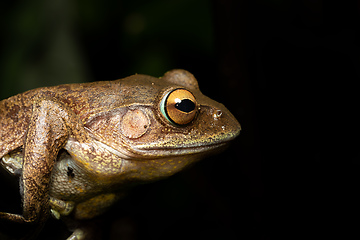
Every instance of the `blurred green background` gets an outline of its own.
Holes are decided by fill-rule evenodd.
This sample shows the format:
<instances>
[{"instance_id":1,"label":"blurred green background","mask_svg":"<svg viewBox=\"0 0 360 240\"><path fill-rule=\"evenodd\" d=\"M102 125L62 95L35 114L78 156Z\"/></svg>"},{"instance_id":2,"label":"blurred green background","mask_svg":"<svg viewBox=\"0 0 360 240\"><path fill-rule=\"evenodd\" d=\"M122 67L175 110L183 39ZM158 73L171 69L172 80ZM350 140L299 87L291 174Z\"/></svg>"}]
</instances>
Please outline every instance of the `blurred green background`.
<instances>
[{"instance_id":1,"label":"blurred green background","mask_svg":"<svg viewBox=\"0 0 360 240\"><path fill-rule=\"evenodd\" d=\"M100 80L113 80L137 73L148 74L159 77L172 68L186 68L190 70L196 69L196 65L205 65L214 59L214 40L211 13L211 3L206 0L183 0L167 1L163 0L147 1L142 0L130 1L100 1L90 0L86 1L56 0L35 0L2 3L0 19L1 23L0 88L0 96L4 98L23 91L37 87L61 84Z\"/></svg>"}]
</instances>

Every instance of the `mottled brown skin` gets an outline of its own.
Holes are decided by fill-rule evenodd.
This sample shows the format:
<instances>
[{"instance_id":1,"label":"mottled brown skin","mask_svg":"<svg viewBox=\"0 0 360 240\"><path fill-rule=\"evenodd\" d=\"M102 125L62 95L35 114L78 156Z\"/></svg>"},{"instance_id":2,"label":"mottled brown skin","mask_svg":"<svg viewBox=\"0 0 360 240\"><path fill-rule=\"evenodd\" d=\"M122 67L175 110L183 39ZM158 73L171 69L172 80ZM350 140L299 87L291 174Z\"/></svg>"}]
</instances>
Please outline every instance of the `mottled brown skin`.
<instances>
[{"instance_id":1,"label":"mottled brown skin","mask_svg":"<svg viewBox=\"0 0 360 240\"><path fill-rule=\"evenodd\" d=\"M57 218L90 219L102 213L123 195L124 190L132 185L156 180L172 175L190 164L219 149L239 134L241 126L225 107L203 95L200 91L196 80L192 74L183 70L172 70L159 79L144 75L134 75L120 80L79 84L71 84L35 89L0 101L0 151L1 165L14 175L20 175L20 189L23 200L23 214L16 214L0 212L0 220L34 225L34 231L24 238L27 238L39 231L50 214ZM161 110L161 102L167 93L177 88L186 89L193 94L196 100L194 112L185 116L192 118L189 124L181 125L169 121ZM86 239L86 232L82 229L77 229L69 239Z\"/></svg>"}]
</instances>

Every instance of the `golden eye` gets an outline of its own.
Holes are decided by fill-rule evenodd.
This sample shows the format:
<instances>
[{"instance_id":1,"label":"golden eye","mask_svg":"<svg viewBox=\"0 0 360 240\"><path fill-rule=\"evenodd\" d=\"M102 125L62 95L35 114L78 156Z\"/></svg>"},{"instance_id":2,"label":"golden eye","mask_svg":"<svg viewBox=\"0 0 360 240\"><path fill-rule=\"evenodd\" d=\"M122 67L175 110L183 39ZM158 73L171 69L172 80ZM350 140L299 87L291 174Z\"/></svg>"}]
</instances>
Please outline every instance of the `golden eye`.
<instances>
[{"instance_id":1,"label":"golden eye","mask_svg":"<svg viewBox=\"0 0 360 240\"><path fill-rule=\"evenodd\" d=\"M165 118L170 122L176 125L184 125L190 123L195 117L197 109L197 104L195 98L192 93L187 90L183 89L175 89L164 96L162 100L160 105L160 109Z\"/></svg>"}]
</instances>

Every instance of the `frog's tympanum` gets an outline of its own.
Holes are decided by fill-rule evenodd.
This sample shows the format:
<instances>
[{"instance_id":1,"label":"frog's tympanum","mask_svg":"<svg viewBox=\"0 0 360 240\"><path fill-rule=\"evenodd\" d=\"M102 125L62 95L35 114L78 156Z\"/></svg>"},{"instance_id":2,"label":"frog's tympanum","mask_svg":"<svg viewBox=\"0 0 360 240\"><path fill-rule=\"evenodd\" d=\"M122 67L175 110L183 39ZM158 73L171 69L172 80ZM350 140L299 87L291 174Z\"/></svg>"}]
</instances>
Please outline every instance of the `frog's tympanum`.
<instances>
[{"instance_id":1,"label":"frog's tympanum","mask_svg":"<svg viewBox=\"0 0 360 240\"><path fill-rule=\"evenodd\" d=\"M0 222L21 224L32 230L25 238L30 238L38 233L49 215L59 219L72 219L79 220L90 219L102 213L121 197L125 189L133 185L157 180L170 176L225 145L240 133L240 125L230 112L221 104L205 96L200 92L197 81L191 73L183 70L174 70L167 72L161 79L143 75L134 75L120 80L78 84L70 84L34 89L0 101L0 163L11 175L19 177L23 213L0 212ZM86 239L86 228L77 228L68 239Z\"/></svg>"}]
</instances>

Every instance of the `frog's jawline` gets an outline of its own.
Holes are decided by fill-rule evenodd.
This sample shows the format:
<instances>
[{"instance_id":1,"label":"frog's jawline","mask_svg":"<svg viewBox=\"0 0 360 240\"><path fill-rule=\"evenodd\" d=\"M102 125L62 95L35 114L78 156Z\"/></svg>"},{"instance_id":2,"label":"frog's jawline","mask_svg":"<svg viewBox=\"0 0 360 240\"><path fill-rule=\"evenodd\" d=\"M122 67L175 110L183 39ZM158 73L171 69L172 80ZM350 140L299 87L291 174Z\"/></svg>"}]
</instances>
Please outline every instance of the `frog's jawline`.
<instances>
[{"instance_id":1,"label":"frog's jawline","mask_svg":"<svg viewBox=\"0 0 360 240\"><path fill-rule=\"evenodd\" d=\"M173 149L165 148L138 149L136 149L136 152L130 152L124 147L121 152L99 141L95 140L96 144L123 159L130 160L139 160L169 157L170 156L174 156L189 155L199 153L204 153L213 151L225 147L227 144L227 142L218 143L216 144L192 147L186 147ZM155 154L152 152L156 152Z\"/></svg>"}]
</instances>

